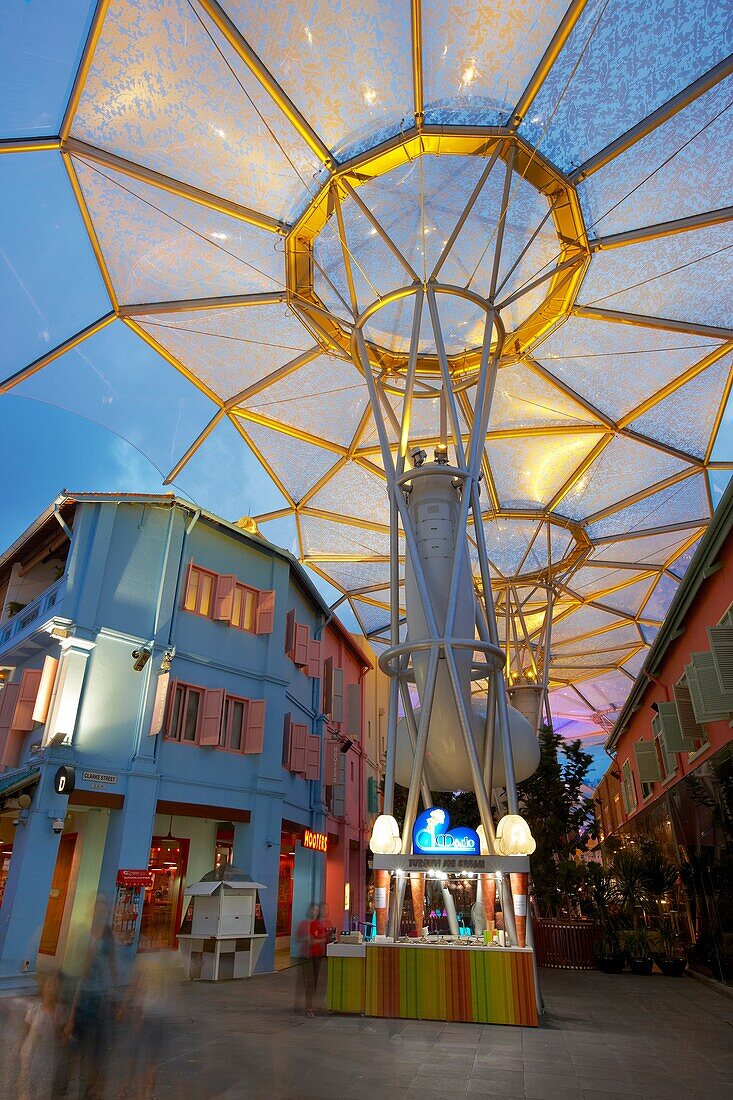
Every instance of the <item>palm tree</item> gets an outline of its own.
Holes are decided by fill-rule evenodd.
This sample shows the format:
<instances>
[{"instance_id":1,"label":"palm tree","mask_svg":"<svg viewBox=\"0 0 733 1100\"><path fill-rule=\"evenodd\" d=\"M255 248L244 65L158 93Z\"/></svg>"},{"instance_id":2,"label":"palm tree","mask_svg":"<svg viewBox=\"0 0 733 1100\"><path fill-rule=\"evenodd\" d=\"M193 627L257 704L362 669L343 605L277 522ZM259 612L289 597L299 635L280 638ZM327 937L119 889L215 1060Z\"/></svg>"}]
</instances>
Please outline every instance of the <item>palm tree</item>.
<instances>
[{"instance_id":1,"label":"palm tree","mask_svg":"<svg viewBox=\"0 0 733 1100\"><path fill-rule=\"evenodd\" d=\"M663 852L657 847L649 847L643 854L640 861L640 875L641 885L645 899L656 912L659 917L662 913L662 903L669 900L672 896L679 879L678 867L664 856Z\"/></svg>"},{"instance_id":2,"label":"palm tree","mask_svg":"<svg viewBox=\"0 0 733 1100\"><path fill-rule=\"evenodd\" d=\"M639 853L632 848L626 847L616 853L611 864L611 871L615 884L617 897L623 909L630 917L634 931L638 929L638 906L643 893L642 880L642 861Z\"/></svg>"}]
</instances>

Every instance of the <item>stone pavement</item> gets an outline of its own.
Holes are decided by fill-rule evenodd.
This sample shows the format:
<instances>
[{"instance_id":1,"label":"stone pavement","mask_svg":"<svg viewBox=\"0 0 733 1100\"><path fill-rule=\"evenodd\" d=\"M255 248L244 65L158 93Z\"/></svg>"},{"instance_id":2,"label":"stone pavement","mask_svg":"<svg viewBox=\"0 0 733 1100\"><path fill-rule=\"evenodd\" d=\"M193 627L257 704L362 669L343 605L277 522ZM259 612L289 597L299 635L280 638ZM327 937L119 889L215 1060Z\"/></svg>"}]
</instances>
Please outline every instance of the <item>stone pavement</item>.
<instances>
[{"instance_id":1,"label":"stone pavement","mask_svg":"<svg viewBox=\"0 0 733 1100\"><path fill-rule=\"evenodd\" d=\"M154 1091L144 1094L167 1100L403 1100L407 1097L535 1098L539 1100L609 1100L614 1097L733 1099L733 1002L690 979L550 971L541 972L547 1012L539 1029L339 1017L321 1014L310 1020L295 1011L298 968L250 980L217 985L182 983L176 987L176 1003L170 1006L166 1041L161 1051ZM103 1095L114 1099L122 1095L131 1055L123 1026L115 1037L113 1060ZM21 1015L8 1006L0 1037L9 1043L13 1020Z\"/></svg>"}]
</instances>

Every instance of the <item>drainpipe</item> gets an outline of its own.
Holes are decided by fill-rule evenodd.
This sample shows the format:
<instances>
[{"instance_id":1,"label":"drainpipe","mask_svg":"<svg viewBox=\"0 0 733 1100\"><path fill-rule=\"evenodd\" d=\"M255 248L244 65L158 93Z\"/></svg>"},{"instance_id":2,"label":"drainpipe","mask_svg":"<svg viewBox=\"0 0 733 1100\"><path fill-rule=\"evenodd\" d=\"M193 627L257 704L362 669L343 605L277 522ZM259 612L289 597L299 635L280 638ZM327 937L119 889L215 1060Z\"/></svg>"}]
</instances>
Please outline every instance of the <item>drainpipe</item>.
<instances>
[{"instance_id":1,"label":"drainpipe","mask_svg":"<svg viewBox=\"0 0 733 1100\"><path fill-rule=\"evenodd\" d=\"M175 591L166 647L169 651L173 646L173 641L176 622L178 617L181 581L187 546L188 538L201 515L201 509L197 507L185 529L181 544L177 569ZM156 609L154 632L154 641L157 630L162 599L162 594L172 534L173 521L175 514L176 505L172 503L170 516L165 558L158 594L158 605ZM154 741L153 752L153 759L157 760L158 750L160 738L156 737Z\"/></svg>"}]
</instances>

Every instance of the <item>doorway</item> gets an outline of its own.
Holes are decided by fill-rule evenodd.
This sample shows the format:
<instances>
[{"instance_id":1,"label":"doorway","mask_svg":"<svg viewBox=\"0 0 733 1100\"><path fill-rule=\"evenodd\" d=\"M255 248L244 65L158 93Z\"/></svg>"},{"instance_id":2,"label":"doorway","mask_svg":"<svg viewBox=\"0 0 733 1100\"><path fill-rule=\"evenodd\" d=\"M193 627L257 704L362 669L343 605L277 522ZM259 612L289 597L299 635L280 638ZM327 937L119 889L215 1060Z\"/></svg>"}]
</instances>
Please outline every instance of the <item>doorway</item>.
<instances>
[{"instance_id":1,"label":"doorway","mask_svg":"<svg viewBox=\"0 0 733 1100\"><path fill-rule=\"evenodd\" d=\"M74 833L61 836L39 948L39 953L47 955L56 955L64 912L78 834Z\"/></svg>"},{"instance_id":2,"label":"doorway","mask_svg":"<svg viewBox=\"0 0 733 1100\"><path fill-rule=\"evenodd\" d=\"M145 891L138 951L144 951L177 947L177 934L180 927L184 896L183 891L190 844L190 839L173 837L169 834L165 837L154 836L152 841L148 868L153 877L153 886Z\"/></svg>"}]
</instances>

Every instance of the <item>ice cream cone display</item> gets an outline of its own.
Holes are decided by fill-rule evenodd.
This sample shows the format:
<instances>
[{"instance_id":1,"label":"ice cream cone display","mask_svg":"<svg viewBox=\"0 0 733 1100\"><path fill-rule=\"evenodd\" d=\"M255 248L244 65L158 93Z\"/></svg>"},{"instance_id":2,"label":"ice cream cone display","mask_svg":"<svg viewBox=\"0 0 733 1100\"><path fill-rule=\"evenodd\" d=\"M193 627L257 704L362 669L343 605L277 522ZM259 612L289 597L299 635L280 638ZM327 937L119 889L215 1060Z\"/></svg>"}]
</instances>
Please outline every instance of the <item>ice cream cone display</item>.
<instances>
[{"instance_id":1,"label":"ice cream cone display","mask_svg":"<svg viewBox=\"0 0 733 1100\"><path fill-rule=\"evenodd\" d=\"M528 894L528 872L522 872L516 873L512 872L510 877L518 947L522 948L526 947L526 934Z\"/></svg>"},{"instance_id":2,"label":"ice cream cone display","mask_svg":"<svg viewBox=\"0 0 733 1100\"><path fill-rule=\"evenodd\" d=\"M496 898L496 881L493 874L485 874L481 876L481 884L483 905L486 923L487 928L491 926L495 923Z\"/></svg>"},{"instance_id":3,"label":"ice cream cone display","mask_svg":"<svg viewBox=\"0 0 733 1100\"><path fill-rule=\"evenodd\" d=\"M424 873L412 873L410 876L410 883L413 907L413 911L415 923L416 935L420 936L424 922L425 881L425 877Z\"/></svg>"},{"instance_id":4,"label":"ice cream cone display","mask_svg":"<svg viewBox=\"0 0 733 1100\"><path fill-rule=\"evenodd\" d=\"M384 870L376 870L375 875L374 904L376 919L376 930L377 934L382 936L386 934L388 914L390 887L390 876L388 871Z\"/></svg>"}]
</instances>

